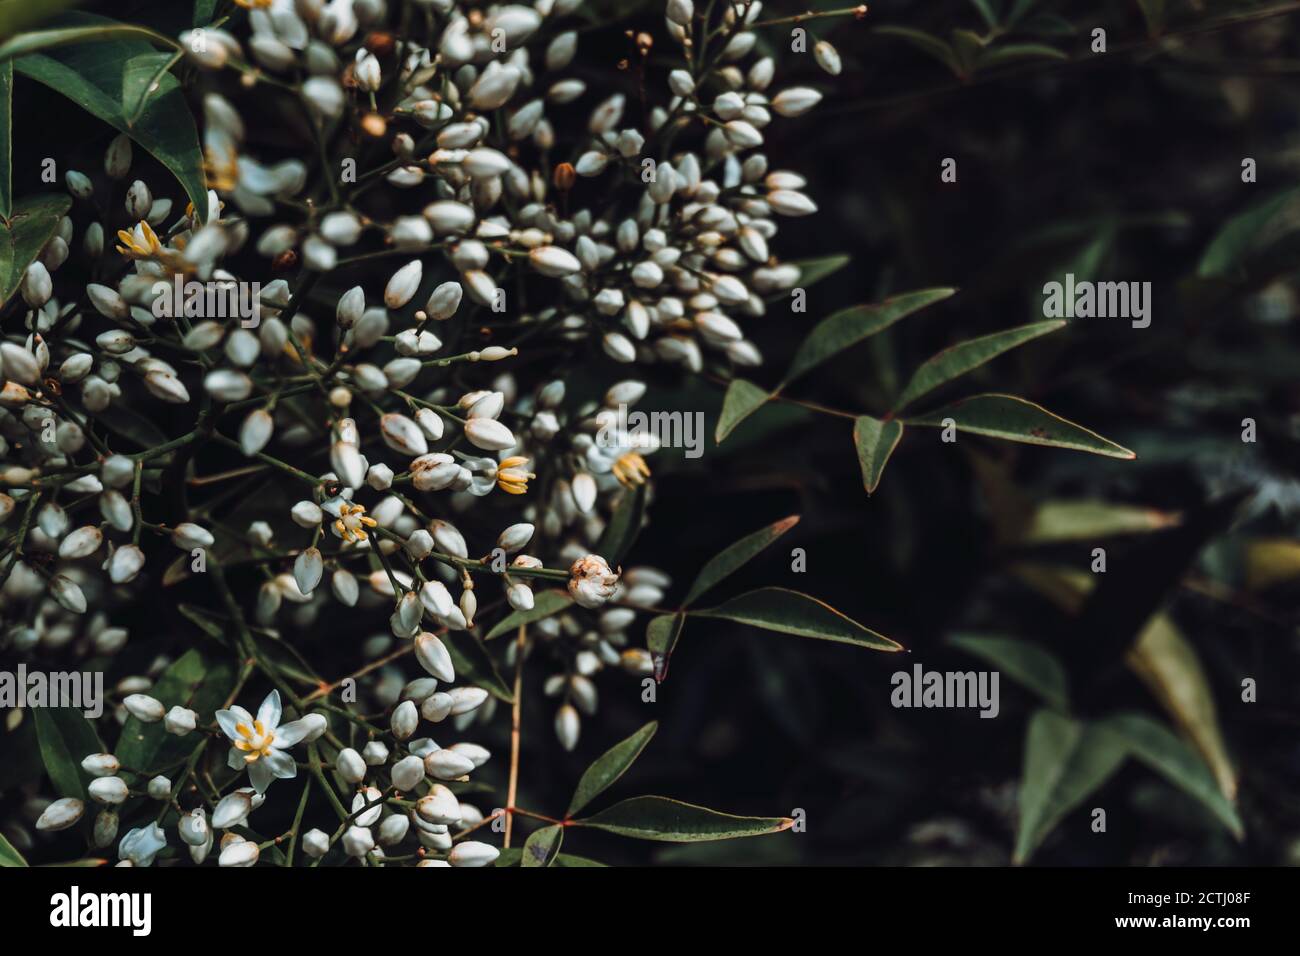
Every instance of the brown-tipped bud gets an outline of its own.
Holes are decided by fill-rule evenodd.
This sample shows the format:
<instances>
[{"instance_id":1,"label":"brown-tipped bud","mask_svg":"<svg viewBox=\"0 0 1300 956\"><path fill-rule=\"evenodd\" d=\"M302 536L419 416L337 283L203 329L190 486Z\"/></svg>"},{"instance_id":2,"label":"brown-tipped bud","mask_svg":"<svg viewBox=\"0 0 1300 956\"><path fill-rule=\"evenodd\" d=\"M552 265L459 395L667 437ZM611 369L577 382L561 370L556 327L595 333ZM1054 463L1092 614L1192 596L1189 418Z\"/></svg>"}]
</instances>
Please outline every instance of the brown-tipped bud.
<instances>
[{"instance_id":1,"label":"brown-tipped bud","mask_svg":"<svg viewBox=\"0 0 1300 956\"><path fill-rule=\"evenodd\" d=\"M571 163L563 162L556 165L553 174L553 182L557 190L562 192L566 192L572 189L576 181L576 173L575 168Z\"/></svg>"}]
</instances>

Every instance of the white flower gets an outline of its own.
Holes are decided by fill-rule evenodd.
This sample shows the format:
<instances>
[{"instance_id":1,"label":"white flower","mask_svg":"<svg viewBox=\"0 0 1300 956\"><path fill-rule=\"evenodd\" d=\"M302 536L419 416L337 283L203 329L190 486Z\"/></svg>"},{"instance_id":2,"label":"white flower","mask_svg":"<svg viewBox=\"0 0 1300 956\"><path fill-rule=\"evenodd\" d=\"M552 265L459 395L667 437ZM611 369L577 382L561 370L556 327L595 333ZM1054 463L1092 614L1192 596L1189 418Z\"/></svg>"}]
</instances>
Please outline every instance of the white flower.
<instances>
[{"instance_id":1,"label":"white flower","mask_svg":"<svg viewBox=\"0 0 1300 956\"><path fill-rule=\"evenodd\" d=\"M618 582L618 574L612 571L604 558L598 555L588 555L575 561L571 567L568 588L569 593L580 606L591 609L598 608L611 598Z\"/></svg>"},{"instance_id":2,"label":"white flower","mask_svg":"<svg viewBox=\"0 0 1300 956\"><path fill-rule=\"evenodd\" d=\"M282 709L278 690L272 690L262 703L255 718L239 706L215 712L221 730L234 742L227 761L233 770L247 765L251 783L259 794L265 793L274 778L288 779L297 776L296 762L287 750L307 737L316 724L307 717L281 726Z\"/></svg>"},{"instance_id":3,"label":"white flower","mask_svg":"<svg viewBox=\"0 0 1300 956\"><path fill-rule=\"evenodd\" d=\"M157 855L167 844L165 833L157 823L152 823L144 827L133 829L122 838L119 844L119 859L127 861L136 866L147 867L151 865Z\"/></svg>"}]
</instances>

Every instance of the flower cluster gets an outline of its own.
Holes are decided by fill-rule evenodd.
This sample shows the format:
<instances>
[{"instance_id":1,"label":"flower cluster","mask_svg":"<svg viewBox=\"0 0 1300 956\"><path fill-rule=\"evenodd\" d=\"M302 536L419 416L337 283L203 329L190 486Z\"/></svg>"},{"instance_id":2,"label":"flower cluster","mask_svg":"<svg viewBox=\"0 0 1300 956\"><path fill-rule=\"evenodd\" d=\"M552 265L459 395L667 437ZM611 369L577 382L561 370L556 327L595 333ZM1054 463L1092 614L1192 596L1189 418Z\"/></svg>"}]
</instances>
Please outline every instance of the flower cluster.
<instances>
[{"instance_id":1,"label":"flower cluster","mask_svg":"<svg viewBox=\"0 0 1300 956\"><path fill-rule=\"evenodd\" d=\"M223 795L191 787L192 761L176 782L106 754L86 755L97 845L146 866L168 845L165 813L195 862L205 861L220 830L220 865L253 865L267 846L240 833L275 781L322 765L358 791L337 832L294 835L306 855L378 859L413 836L424 864L487 864L496 851L455 837L483 820L450 789L489 758L482 746L414 738L421 720L466 728L496 711L486 686L457 686L451 634L473 641L513 613L525 635L503 644L510 668L534 644L546 649L556 737L570 750L597 707L596 673L610 667L643 678L655 669L631 636L639 614L660 607L671 578L654 567L621 568L599 545L615 513L651 493L653 436L610 432L620 409L644 399L646 385L619 366L660 363L719 373L762 361L745 328L764 315L767 298L796 286L800 269L774 256L779 218L814 213L802 176L771 167L761 148L770 121L806 114L822 97L815 87L778 85L773 59L757 54L762 4L729 1L710 13L670 0L661 38L636 33L616 91L591 88L574 66L580 39L577 0L488 5L420 0L414 24L382 0L239 0L246 13L179 36L200 97L207 196L181 211L135 173L144 164L126 134L110 143L101 173L66 172L72 203L21 278L24 332L1 342L0 451L4 644L42 660L113 657L129 642L112 608L188 579L209 575L238 648L275 687L254 714L234 704L201 712L149 694L169 660L115 684L116 720L229 740L228 767L248 780ZM359 682L367 701L389 713L386 728L300 688L258 646L269 637L288 641L340 606L378 611ZM141 794L164 802L157 821L118 837L116 809ZM265 145L266 108L314 141L288 156ZM85 802L68 796L43 807L36 830L69 828L83 816ZM222 482L237 496L287 503L248 522L230 523ZM567 387L563 367L610 369L596 400ZM821 41L809 57L828 75L841 70L835 49ZM211 477L198 468L213 447L238 463ZM675 50L662 77L650 57L657 41ZM428 675L408 682L399 665L408 650ZM123 423L140 417L167 425L138 431ZM537 614L544 587L554 611Z\"/></svg>"}]
</instances>

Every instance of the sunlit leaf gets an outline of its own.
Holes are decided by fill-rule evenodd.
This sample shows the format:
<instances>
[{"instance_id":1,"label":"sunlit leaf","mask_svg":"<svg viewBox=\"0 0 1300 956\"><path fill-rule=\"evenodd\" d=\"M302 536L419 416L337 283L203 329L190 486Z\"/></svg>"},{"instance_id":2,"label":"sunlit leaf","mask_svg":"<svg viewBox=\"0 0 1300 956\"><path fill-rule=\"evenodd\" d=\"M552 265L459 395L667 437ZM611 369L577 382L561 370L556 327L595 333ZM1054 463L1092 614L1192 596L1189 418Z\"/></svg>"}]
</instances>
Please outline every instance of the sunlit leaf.
<instances>
[{"instance_id":1,"label":"sunlit leaf","mask_svg":"<svg viewBox=\"0 0 1300 956\"><path fill-rule=\"evenodd\" d=\"M711 609L690 612L691 616L725 619L781 633L846 643L888 651L902 651L902 646L888 638L867 628L821 601L803 593L769 586L743 594Z\"/></svg>"},{"instance_id":2,"label":"sunlit leaf","mask_svg":"<svg viewBox=\"0 0 1300 956\"><path fill-rule=\"evenodd\" d=\"M860 416L854 422L853 437L867 495L872 495L878 486L885 467L902 436L903 424L896 419L884 421L868 416Z\"/></svg>"},{"instance_id":3,"label":"sunlit leaf","mask_svg":"<svg viewBox=\"0 0 1300 956\"><path fill-rule=\"evenodd\" d=\"M616 782L639 756L656 732L658 725L656 721L651 721L604 753L589 766L579 781L566 814L569 818L580 811L601 793Z\"/></svg>"},{"instance_id":4,"label":"sunlit leaf","mask_svg":"<svg viewBox=\"0 0 1300 956\"><path fill-rule=\"evenodd\" d=\"M945 419L953 419L958 430L1022 443L1083 451L1112 458L1131 459L1137 457L1134 453L1092 431L1065 419L1036 404L1015 396L999 394L982 394L958 401L933 412L905 419L908 425L943 427Z\"/></svg>"},{"instance_id":5,"label":"sunlit leaf","mask_svg":"<svg viewBox=\"0 0 1300 956\"><path fill-rule=\"evenodd\" d=\"M1091 540L1119 535L1157 531L1177 524L1181 518L1178 514L1145 507L1098 501L1049 501L1038 507L1023 539L1028 543L1039 543L1075 540Z\"/></svg>"},{"instance_id":6,"label":"sunlit leaf","mask_svg":"<svg viewBox=\"0 0 1300 956\"><path fill-rule=\"evenodd\" d=\"M1219 725L1216 708L1207 677L1196 652L1167 615L1158 614L1150 621L1126 656L1126 661L1191 741L1209 766L1222 793L1229 801L1235 798L1237 785L1236 778Z\"/></svg>"},{"instance_id":7,"label":"sunlit leaf","mask_svg":"<svg viewBox=\"0 0 1300 956\"><path fill-rule=\"evenodd\" d=\"M585 819L572 821L571 825L586 826L633 838L669 842L692 842L746 837L778 832L792 826L794 822L791 818L777 818L736 816L660 796L642 796L628 799Z\"/></svg>"}]
</instances>

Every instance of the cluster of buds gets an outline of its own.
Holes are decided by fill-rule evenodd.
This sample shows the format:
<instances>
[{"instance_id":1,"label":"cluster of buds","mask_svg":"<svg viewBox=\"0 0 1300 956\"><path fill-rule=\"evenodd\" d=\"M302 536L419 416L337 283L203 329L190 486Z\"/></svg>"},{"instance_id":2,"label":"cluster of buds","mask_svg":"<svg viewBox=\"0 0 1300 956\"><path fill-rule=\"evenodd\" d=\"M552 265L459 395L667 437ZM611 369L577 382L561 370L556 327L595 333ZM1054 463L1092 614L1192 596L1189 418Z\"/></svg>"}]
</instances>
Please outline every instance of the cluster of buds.
<instances>
[{"instance_id":1,"label":"cluster of buds","mask_svg":"<svg viewBox=\"0 0 1300 956\"><path fill-rule=\"evenodd\" d=\"M253 624L280 637L317 624L333 605L387 613L388 625L362 644L372 661L407 641L428 676L408 683L395 662L367 669L361 687L392 714L392 754L338 752L339 774L380 796L460 777L487 758L484 750L411 739L419 720L454 719L457 729L493 715L495 701L480 687L437 688L456 676L442 636L479 627L481 584L498 577L484 613L531 612L538 587L553 587L572 599L563 611L529 625L558 668L544 686L559 701L554 730L565 748L577 746L581 714L595 714L598 670L651 674L649 654L629 643L637 616L660 605L670 578L654 567L613 568L598 553L602 532L628 495L649 495L656 438L619 429L619 413L647 392L622 366L655 362L722 374L762 360L745 330L800 273L774 255L779 218L816 212L800 175L771 167L761 148L770 122L807 113L822 97L812 85L777 86L774 59L757 54L762 3L732 1L697 12L689 0L669 0L664 24L678 66L644 87L642 110L625 91L592 90L578 72L579 0L489 5L421 0L421 29L401 34L386 0L238 0L247 13L179 37L197 67L207 196L181 210L143 179L128 136L113 139L100 171L64 173L72 205L19 283L24 332L0 340L0 523L6 534L0 568L3 646L35 660L115 656L129 640L113 609L208 570L208 560L255 566L264 578L232 597ZM283 725L274 692L255 717L235 707L214 716L251 785L181 817L180 838L201 863L221 830L221 865L253 865L259 848L229 831L259 805L272 781L297 772L290 748L327 730L314 714ZM477 814L436 783L409 813L366 807L337 842L315 830L302 838L304 852L373 856L412 834L453 864L487 862L483 845L451 841ZM186 502L198 450L210 446L241 457L229 475L276 483L288 508L233 526ZM147 696L163 658L145 675L120 680L116 714L186 734L211 723L207 716ZM572 399L562 375L524 381L530 354L578 356L587 347L604 396L597 402ZM276 155L260 145L252 97L315 137L322 161ZM114 806L135 794L112 772L96 777L96 841L114 842ZM121 837L120 858L143 866L167 843L156 825ZM86 808L66 797L39 813L38 831L71 826ZM650 34L634 35L638 75L653 77ZM150 510L161 490L187 514L174 526ZM822 41L811 59L829 75L841 69L834 49ZM122 426L125 417L169 421L167 435ZM188 430L174 430L180 408L194 410Z\"/></svg>"}]
</instances>

